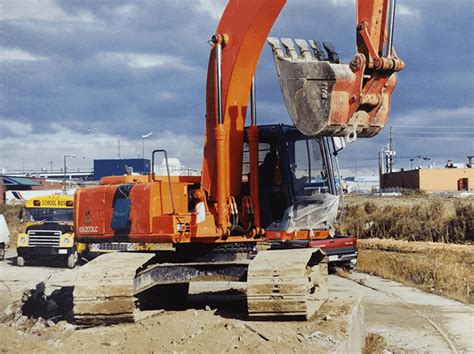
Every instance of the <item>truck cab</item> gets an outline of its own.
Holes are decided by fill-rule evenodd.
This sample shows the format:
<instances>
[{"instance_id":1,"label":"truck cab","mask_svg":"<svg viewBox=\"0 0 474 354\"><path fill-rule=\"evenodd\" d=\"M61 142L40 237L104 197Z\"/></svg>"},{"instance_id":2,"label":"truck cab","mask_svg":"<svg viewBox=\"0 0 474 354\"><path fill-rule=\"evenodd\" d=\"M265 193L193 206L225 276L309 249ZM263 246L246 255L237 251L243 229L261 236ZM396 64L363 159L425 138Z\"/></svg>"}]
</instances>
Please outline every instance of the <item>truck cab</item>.
<instances>
[{"instance_id":1,"label":"truck cab","mask_svg":"<svg viewBox=\"0 0 474 354\"><path fill-rule=\"evenodd\" d=\"M78 258L78 254L75 246L73 228L73 209L74 203L73 196L59 195L52 195L32 198L26 201L23 208L20 212L19 218L22 225L21 231L18 235L17 240L17 265L21 267L31 260L59 260L63 264L69 268L74 268Z\"/></svg>"}]
</instances>

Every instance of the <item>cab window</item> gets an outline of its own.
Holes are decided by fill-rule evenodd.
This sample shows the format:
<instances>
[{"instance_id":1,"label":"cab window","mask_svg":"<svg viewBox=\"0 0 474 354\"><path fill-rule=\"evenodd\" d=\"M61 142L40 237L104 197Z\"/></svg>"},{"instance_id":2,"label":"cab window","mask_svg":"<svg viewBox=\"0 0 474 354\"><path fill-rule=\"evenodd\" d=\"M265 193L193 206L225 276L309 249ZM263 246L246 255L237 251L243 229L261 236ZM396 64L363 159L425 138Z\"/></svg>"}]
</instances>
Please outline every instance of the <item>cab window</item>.
<instances>
[{"instance_id":1,"label":"cab window","mask_svg":"<svg viewBox=\"0 0 474 354\"><path fill-rule=\"evenodd\" d=\"M33 222L52 221L56 221L73 222L73 208L30 208L26 210L26 221Z\"/></svg>"}]
</instances>

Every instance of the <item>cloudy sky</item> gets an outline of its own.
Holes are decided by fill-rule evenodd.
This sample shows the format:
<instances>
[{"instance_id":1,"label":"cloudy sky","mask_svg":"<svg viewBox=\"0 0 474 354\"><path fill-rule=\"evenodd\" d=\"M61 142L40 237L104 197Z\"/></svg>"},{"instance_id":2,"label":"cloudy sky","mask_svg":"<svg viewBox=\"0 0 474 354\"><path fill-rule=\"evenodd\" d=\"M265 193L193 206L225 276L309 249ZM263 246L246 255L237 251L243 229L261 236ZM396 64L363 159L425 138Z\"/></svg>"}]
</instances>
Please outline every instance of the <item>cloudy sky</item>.
<instances>
[{"instance_id":1,"label":"cloudy sky","mask_svg":"<svg viewBox=\"0 0 474 354\"><path fill-rule=\"evenodd\" d=\"M214 32L225 4L222 0L0 0L0 170L36 170L47 167L61 168L64 154L76 154L78 158L69 160L68 165L74 168L91 168L93 158L117 158L119 135L122 158L137 157L142 154L142 135L149 132L154 134L146 140L146 156L155 148L166 148L171 156L179 158L185 166L200 169L204 128L206 67L209 53L208 39ZM398 168L410 166L409 158L418 155L431 158L440 166L449 158L464 163L468 154L474 155L474 59L473 55L474 1L398 0L395 39L396 50L407 67L399 76L399 83L393 96L390 123L393 127ZM333 41L346 63L355 51L355 0L289 0L272 29L272 36L325 40ZM258 117L260 123L290 123L282 98L270 50L265 46L257 70ZM342 153L342 166L346 169L363 173L377 172L377 153L388 140L388 128L376 138L358 140Z\"/></svg>"}]
</instances>

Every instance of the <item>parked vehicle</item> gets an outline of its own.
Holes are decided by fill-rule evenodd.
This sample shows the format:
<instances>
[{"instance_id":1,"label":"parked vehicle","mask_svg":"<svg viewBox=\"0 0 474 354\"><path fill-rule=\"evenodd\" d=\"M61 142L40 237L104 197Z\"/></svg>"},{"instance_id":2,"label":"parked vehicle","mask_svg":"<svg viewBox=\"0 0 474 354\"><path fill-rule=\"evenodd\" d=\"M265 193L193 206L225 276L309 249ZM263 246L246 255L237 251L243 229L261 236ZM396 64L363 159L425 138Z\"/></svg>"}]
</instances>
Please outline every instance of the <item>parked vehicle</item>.
<instances>
[{"instance_id":1,"label":"parked vehicle","mask_svg":"<svg viewBox=\"0 0 474 354\"><path fill-rule=\"evenodd\" d=\"M5 218L3 214L0 214L0 261L4 260L6 249L8 247L10 238L10 232Z\"/></svg>"},{"instance_id":2,"label":"parked vehicle","mask_svg":"<svg viewBox=\"0 0 474 354\"><path fill-rule=\"evenodd\" d=\"M21 267L25 265L28 261L40 259L60 259L68 268L74 268L78 258L78 253L74 243L73 222L73 196L61 195L52 195L33 198L26 201L24 207L20 212L19 218L22 225L22 231L18 234L17 241L17 265Z\"/></svg>"}]
</instances>

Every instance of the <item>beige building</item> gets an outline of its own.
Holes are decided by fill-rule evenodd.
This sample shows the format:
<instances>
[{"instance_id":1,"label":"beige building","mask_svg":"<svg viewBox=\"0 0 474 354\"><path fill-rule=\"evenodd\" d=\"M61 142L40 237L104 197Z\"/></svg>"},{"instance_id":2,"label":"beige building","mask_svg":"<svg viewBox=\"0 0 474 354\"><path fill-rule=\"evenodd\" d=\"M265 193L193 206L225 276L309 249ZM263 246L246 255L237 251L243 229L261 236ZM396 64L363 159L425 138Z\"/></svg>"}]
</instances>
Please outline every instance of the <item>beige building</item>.
<instances>
[{"instance_id":1,"label":"beige building","mask_svg":"<svg viewBox=\"0 0 474 354\"><path fill-rule=\"evenodd\" d=\"M433 169L422 169L393 172L382 175L381 188L400 188L421 190L426 192L467 190L474 191L474 168L435 168Z\"/></svg>"}]
</instances>

